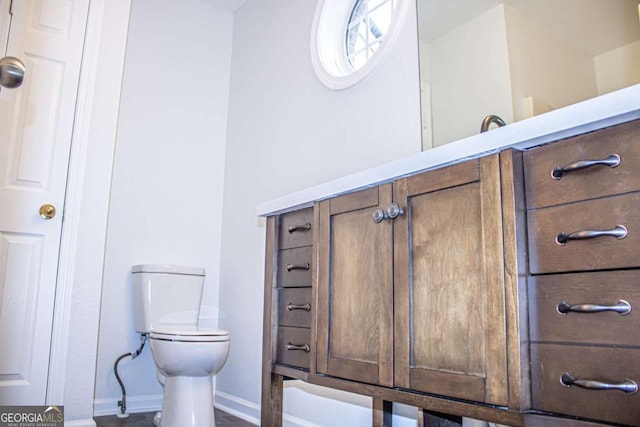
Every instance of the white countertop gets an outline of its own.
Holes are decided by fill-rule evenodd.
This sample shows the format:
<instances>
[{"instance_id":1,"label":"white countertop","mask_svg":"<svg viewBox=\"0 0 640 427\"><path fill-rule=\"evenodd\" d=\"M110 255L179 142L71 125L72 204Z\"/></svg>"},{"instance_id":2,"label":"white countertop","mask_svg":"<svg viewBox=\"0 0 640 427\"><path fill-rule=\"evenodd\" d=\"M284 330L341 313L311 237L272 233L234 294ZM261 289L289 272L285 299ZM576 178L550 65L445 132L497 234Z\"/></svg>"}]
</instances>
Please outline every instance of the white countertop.
<instances>
[{"instance_id":1,"label":"white countertop","mask_svg":"<svg viewBox=\"0 0 640 427\"><path fill-rule=\"evenodd\" d=\"M266 216L312 205L314 201L325 199L340 194L390 181L396 178L444 166L509 148L525 149L594 130L640 118L640 84L633 86L538 116L466 138L394 161L293 193L259 204L256 211L259 216Z\"/></svg>"}]
</instances>

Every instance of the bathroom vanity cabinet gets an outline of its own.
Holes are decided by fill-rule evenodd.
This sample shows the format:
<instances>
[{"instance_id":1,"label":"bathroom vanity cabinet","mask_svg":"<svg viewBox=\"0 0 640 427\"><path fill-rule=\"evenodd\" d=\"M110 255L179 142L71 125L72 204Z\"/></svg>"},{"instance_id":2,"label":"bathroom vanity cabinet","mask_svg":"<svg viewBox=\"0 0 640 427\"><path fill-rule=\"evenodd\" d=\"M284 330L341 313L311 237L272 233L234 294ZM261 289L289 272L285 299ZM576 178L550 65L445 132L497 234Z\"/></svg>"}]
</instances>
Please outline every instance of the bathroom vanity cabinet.
<instances>
[{"instance_id":1,"label":"bathroom vanity cabinet","mask_svg":"<svg viewBox=\"0 0 640 427\"><path fill-rule=\"evenodd\" d=\"M399 402L425 409L430 421L440 413L476 418L512 426L553 426L640 425L640 324L638 311L640 294L640 121L634 121L524 150L510 149L394 179L378 185L314 201L312 207L267 216L262 417L262 426L281 426L283 380L294 379L374 397L374 425L388 425L390 402Z\"/></svg>"}]
</instances>

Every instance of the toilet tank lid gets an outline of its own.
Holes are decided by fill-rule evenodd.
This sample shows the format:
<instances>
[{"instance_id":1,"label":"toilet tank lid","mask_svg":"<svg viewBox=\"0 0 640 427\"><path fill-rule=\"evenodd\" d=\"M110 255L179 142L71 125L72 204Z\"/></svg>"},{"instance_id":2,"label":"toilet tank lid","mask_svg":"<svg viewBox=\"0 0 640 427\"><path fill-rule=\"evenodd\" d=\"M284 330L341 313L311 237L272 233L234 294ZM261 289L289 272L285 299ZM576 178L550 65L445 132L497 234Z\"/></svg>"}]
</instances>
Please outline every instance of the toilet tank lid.
<instances>
[{"instance_id":1,"label":"toilet tank lid","mask_svg":"<svg viewBox=\"0 0 640 427\"><path fill-rule=\"evenodd\" d=\"M167 264L142 264L132 266L132 273L158 273L177 274L181 274L203 276L205 275L205 268L173 265Z\"/></svg>"}]
</instances>

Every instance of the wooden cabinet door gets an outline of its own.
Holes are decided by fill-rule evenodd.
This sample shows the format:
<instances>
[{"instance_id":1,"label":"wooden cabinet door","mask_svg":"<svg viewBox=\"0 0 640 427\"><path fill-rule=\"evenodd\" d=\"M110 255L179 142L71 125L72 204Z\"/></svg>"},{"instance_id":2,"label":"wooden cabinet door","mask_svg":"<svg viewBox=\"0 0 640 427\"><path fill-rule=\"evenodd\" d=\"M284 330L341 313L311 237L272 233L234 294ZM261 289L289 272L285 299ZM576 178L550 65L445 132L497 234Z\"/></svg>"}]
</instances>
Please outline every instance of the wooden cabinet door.
<instances>
[{"instance_id":1,"label":"wooden cabinet door","mask_svg":"<svg viewBox=\"0 0 640 427\"><path fill-rule=\"evenodd\" d=\"M392 366L393 321L392 222L386 219L376 224L372 218L372 211L378 207L386 209L391 202L392 192L391 183L320 202L318 242L317 361L317 373L373 384L392 386L393 381Z\"/></svg>"},{"instance_id":2,"label":"wooden cabinet door","mask_svg":"<svg viewBox=\"0 0 640 427\"><path fill-rule=\"evenodd\" d=\"M394 221L395 284L395 386L435 394L500 405L507 405L505 305L499 157L491 156L394 181L394 198L407 212Z\"/></svg>"}]
</instances>

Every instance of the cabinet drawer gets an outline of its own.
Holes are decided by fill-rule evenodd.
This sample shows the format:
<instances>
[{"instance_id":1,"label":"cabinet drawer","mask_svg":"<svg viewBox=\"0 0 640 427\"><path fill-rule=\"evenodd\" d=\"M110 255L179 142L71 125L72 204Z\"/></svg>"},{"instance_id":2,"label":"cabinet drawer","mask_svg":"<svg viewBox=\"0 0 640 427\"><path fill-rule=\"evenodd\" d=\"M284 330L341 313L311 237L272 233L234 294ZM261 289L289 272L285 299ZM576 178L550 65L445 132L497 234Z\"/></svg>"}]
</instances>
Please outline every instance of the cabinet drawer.
<instances>
[{"instance_id":1,"label":"cabinet drawer","mask_svg":"<svg viewBox=\"0 0 640 427\"><path fill-rule=\"evenodd\" d=\"M640 190L640 120L594 132L526 152L524 156L527 206L531 209ZM619 166L598 165L565 173L557 180L552 175L552 171L578 161L593 160L601 160L615 154L621 158Z\"/></svg>"},{"instance_id":2,"label":"cabinet drawer","mask_svg":"<svg viewBox=\"0 0 640 427\"><path fill-rule=\"evenodd\" d=\"M278 329L278 336L276 354L276 363L277 363L309 369L310 335L310 329L304 328L280 326Z\"/></svg>"},{"instance_id":3,"label":"cabinet drawer","mask_svg":"<svg viewBox=\"0 0 640 427\"><path fill-rule=\"evenodd\" d=\"M528 213L529 232L530 270L532 274L568 271L578 271L638 267L640 263L640 192L625 195L610 197L535 210ZM605 236L581 240L569 240L563 245L557 242L558 236L562 233L566 235L578 232L612 230L620 224L628 230L625 238Z\"/></svg>"},{"instance_id":4,"label":"cabinet drawer","mask_svg":"<svg viewBox=\"0 0 640 427\"><path fill-rule=\"evenodd\" d=\"M311 288L286 288L278 290L279 309L278 324L284 326L311 327Z\"/></svg>"},{"instance_id":5,"label":"cabinet drawer","mask_svg":"<svg viewBox=\"0 0 640 427\"><path fill-rule=\"evenodd\" d=\"M561 379L566 372L578 380L590 380L608 384L620 385L626 382L631 386L640 382L640 350L616 348L535 344L531 346L532 376L532 402L535 409L630 425L639 425L640 415L640 393L627 393L617 390L594 390L581 388L575 385L565 386Z\"/></svg>"},{"instance_id":6,"label":"cabinet drawer","mask_svg":"<svg viewBox=\"0 0 640 427\"><path fill-rule=\"evenodd\" d=\"M312 245L312 229L313 209L310 208L285 214L280 216L279 237L279 249L285 249Z\"/></svg>"},{"instance_id":7,"label":"cabinet drawer","mask_svg":"<svg viewBox=\"0 0 640 427\"><path fill-rule=\"evenodd\" d=\"M529 278L530 331L531 341L550 341L568 343L593 343L613 345L640 346L640 330L638 326L640 322L640 269L631 271L622 271L536 276ZM614 308L622 312L627 308L626 302L631 311L626 314L620 314L616 311L608 311ZM586 310L592 312L566 311L568 305L573 306L573 310ZM608 310L598 312L596 305Z\"/></svg>"},{"instance_id":8,"label":"cabinet drawer","mask_svg":"<svg viewBox=\"0 0 640 427\"><path fill-rule=\"evenodd\" d=\"M278 262L278 280L277 285L282 287L303 286L311 286L311 273L312 247L306 247L283 250L279 251Z\"/></svg>"}]
</instances>

